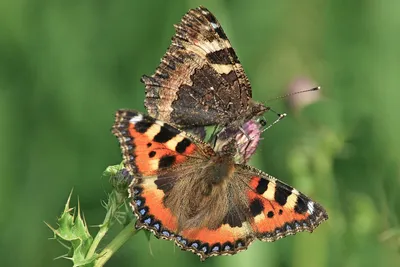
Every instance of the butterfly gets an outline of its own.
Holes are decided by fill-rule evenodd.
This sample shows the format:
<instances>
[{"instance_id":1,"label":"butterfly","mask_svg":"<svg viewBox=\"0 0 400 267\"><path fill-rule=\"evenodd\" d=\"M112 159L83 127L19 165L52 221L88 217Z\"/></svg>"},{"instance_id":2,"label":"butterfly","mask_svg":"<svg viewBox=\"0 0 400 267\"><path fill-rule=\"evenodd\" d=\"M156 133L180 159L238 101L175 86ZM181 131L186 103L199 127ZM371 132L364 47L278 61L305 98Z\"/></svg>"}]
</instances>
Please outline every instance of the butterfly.
<instances>
[{"instance_id":1,"label":"butterfly","mask_svg":"<svg viewBox=\"0 0 400 267\"><path fill-rule=\"evenodd\" d=\"M137 218L136 228L149 230L158 238L173 240L181 249L193 252L203 260L211 256L235 254L246 249L254 239L270 242L303 231L311 232L322 222L329 217L323 207L292 187L261 171L246 165L235 163L234 157L236 145L234 140L217 151L209 144L165 122L133 110L118 110L112 132L118 139L121 147L125 167L134 177L129 189L130 204Z\"/></svg>"},{"instance_id":2,"label":"butterfly","mask_svg":"<svg viewBox=\"0 0 400 267\"><path fill-rule=\"evenodd\" d=\"M213 14L204 7L200 6L199 8L190 10L182 19L180 24L175 25L176 33L172 39L172 43L162 60L154 75L150 76L144 75L141 80L145 85L146 91L145 106L149 114L154 117L177 126L196 135L204 140L206 134L204 126L213 125L220 128L211 136L210 141L217 150L221 148L232 139L236 139L238 148L235 158L237 163L244 163L248 161L258 145L263 127L255 117L259 116L269 109L261 103L256 102L251 98L252 94L250 83L235 52L221 26ZM256 131L249 132L249 125Z\"/></svg>"},{"instance_id":3,"label":"butterfly","mask_svg":"<svg viewBox=\"0 0 400 267\"><path fill-rule=\"evenodd\" d=\"M160 64L152 76L143 76L141 80L146 86L145 106L149 114L158 119L183 128L188 128L217 125L223 128L227 126L237 130L246 122L262 114L270 108L252 99L252 91L250 83L236 54L221 26L213 14L204 7L200 6L189 11L175 27L176 32L172 39L172 43L162 59Z\"/></svg>"}]
</instances>

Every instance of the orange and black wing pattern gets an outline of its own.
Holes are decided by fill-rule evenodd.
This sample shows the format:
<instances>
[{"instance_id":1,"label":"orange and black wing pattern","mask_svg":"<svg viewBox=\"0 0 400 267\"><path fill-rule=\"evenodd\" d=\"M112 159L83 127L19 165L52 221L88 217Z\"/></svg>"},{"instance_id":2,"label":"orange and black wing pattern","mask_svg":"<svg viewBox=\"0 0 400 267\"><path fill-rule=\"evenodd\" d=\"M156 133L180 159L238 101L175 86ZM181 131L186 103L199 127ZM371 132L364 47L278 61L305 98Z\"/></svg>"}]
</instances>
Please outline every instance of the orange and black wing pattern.
<instances>
[{"instance_id":1,"label":"orange and black wing pattern","mask_svg":"<svg viewBox=\"0 0 400 267\"><path fill-rule=\"evenodd\" d=\"M252 230L249 224L246 229L224 224L209 230L206 223L195 223L193 227L183 226L186 222L179 222L179 209L184 209L185 207L174 208L168 205L167 197L185 198L185 191L196 190L194 178L201 179L199 170L208 159L204 149L205 144L201 143L196 144L184 133L171 126L151 117L132 110L121 110L117 112L113 132L118 137L123 153L124 165L134 177L129 190L131 201L131 205L137 217L136 227L150 230L159 238L174 240L178 246L185 250L191 251L199 255L202 259L214 255L228 254L241 249L245 249L249 243ZM194 196L196 192L188 193L184 204L189 205L189 196ZM186 189L176 192L175 187L182 187L182 184L186 184ZM216 206L209 205L210 213ZM202 199L193 199L193 201L202 201ZM210 157L214 152L209 151Z\"/></svg>"},{"instance_id":2,"label":"orange and black wing pattern","mask_svg":"<svg viewBox=\"0 0 400 267\"><path fill-rule=\"evenodd\" d=\"M269 175L244 165L245 173L247 179L250 177L249 187L247 193L251 215L252 215L251 225L256 237L261 240L271 242L289 235L293 235L299 232L305 231L312 232L321 223L329 218L327 213L323 207L309 198L299 191Z\"/></svg>"},{"instance_id":3,"label":"orange and black wing pattern","mask_svg":"<svg viewBox=\"0 0 400 267\"><path fill-rule=\"evenodd\" d=\"M132 208L137 217L136 227L150 230L159 238L173 240L182 249L194 252L203 260L211 256L235 254L246 249L253 240L274 241L280 238L303 231L311 232L322 222L328 218L326 211L318 204L295 189L264 173L244 165L235 164L231 155L218 155L209 145L198 140L170 125L138 112L130 110L117 111L113 132L118 138L122 149L125 166L134 177L129 189Z\"/></svg>"}]
</instances>

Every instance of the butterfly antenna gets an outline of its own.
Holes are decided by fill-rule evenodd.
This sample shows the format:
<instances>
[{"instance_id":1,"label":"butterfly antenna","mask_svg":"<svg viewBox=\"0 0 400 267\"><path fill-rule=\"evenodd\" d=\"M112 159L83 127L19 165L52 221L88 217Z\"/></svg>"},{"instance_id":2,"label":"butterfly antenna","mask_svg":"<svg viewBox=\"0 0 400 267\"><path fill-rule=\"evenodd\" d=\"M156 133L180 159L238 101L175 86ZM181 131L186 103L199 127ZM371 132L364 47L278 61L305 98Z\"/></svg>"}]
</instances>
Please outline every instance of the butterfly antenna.
<instances>
[{"instance_id":1,"label":"butterfly antenna","mask_svg":"<svg viewBox=\"0 0 400 267\"><path fill-rule=\"evenodd\" d=\"M280 121L285 117L288 115L285 113L279 113L270 108L268 110L276 114L278 117L276 120L267 126L266 126L266 120L265 119L260 122L261 125L266 127L261 131L264 132ZM281 99L292 96L298 94L307 92L316 91L320 90L321 88L322 87L319 86L309 89L298 91L286 94L285 95L270 99L265 102L268 102L276 100Z\"/></svg>"},{"instance_id":2,"label":"butterfly antenna","mask_svg":"<svg viewBox=\"0 0 400 267\"><path fill-rule=\"evenodd\" d=\"M262 132L264 132L280 121L288 115L285 113L278 113L272 109L268 110L276 114L278 117L277 119L263 129Z\"/></svg>"},{"instance_id":3,"label":"butterfly antenna","mask_svg":"<svg viewBox=\"0 0 400 267\"><path fill-rule=\"evenodd\" d=\"M322 87L319 86L309 89L293 92L286 94L285 95L270 99L265 102L267 102L274 101L280 99L281 99L295 95L302 93L314 91L317 91L321 89L321 88Z\"/></svg>"}]
</instances>

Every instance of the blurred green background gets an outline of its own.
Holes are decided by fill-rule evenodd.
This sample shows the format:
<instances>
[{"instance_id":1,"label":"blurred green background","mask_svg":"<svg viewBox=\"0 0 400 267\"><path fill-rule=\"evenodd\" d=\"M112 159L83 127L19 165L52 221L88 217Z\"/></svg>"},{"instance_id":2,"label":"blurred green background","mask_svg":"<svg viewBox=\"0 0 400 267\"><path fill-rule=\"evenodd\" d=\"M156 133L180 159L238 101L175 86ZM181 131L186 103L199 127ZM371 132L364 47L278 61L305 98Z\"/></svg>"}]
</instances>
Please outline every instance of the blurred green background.
<instances>
[{"instance_id":1,"label":"blurred green background","mask_svg":"<svg viewBox=\"0 0 400 267\"><path fill-rule=\"evenodd\" d=\"M371 0L359 1L330 0L280 1L182 1L90 0L54 1L5 0L0 2L0 228L0 266L72 266L68 260L52 260L66 252L56 241L47 239L53 235L42 221L55 225L57 216L61 213L70 190L74 188L74 206L78 194L88 225L100 224L105 213L100 204L110 190L108 180L101 175L105 167L121 162L120 149L110 131L115 111L119 108L135 108L143 111L144 87L139 81L142 74L152 74L170 43L173 27L187 10L202 4L209 8L220 21L232 43L252 83L254 99L264 102L293 90L306 89L315 83L323 87L319 99L309 106L304 104L318 93L307 93L284 99L267 102L275 111L289 113L287 118L263 134L264 139L250 164L289 183L325 206L331 218L311 234L303 233L272 243L255 242L247 251L232 257L214 257L201 264L198 257L189 252L182 252L170 242L154 239L147 243L144 233L139 233L110 260L107 266L152 266L158 264L165 266L315 266L400 266L400 137L399 108L400 98L400 2ZM268 121L276 118L273 114L267 114ZM114 232L105 238L111 239Z\"/></svg>"}]
</instances>

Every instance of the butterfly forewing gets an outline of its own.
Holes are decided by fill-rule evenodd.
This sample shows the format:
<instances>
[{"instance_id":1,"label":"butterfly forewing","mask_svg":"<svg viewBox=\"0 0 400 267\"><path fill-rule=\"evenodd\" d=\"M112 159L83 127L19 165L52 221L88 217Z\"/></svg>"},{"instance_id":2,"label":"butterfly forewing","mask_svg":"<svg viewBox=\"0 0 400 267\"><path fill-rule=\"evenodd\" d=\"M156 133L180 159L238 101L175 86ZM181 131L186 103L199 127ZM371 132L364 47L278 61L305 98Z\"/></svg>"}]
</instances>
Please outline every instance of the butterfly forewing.
<instances>
[{"instance_id":1,"label":"butterfly forewing","mask_svg":"<svg viewBox=\"0 0 400 267\"><path fill-rule=\"evenodd\" d=\"M269 175L251 167L243 165L237 165L236 169L238 173L237 180L247 185L247 197L252 219L251 224L256 236L263 241L274 241L280 238L303 231L307 231L312 232L317 226L328 218L328 216L324 208L299 191Z\"/></svg>"}]
</instances>

